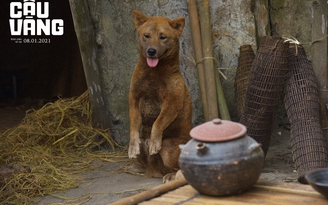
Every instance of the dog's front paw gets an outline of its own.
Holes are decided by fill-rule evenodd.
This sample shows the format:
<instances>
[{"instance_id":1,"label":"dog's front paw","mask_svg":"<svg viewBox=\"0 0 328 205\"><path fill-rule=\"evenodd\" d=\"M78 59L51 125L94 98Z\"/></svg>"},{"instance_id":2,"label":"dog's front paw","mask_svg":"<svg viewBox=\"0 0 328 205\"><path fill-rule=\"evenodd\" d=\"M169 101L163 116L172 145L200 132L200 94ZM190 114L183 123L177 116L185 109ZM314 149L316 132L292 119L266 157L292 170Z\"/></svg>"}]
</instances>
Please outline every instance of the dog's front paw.
<instances>
[{"instance_id":1,"label":"dog's front paw","mask_svg":"<svg viewBox=\"0 0 328 205\"><path fill-rule=\"evenodd\" d=\"M149 154L152 155L157 154L161 149L161 145L162 143L161 139L157 140L159 139L153 140L151 139L149 143Z\"/></svg>"},{"instance_id":2,"label":"dog's front paw","mask_svg":"<svg viewBox=\"0 0 328 205\"><path fill-rule=\"evenodd\" d=\"M141 142L139 138L132 140L130 140L128 154L129 158L136 158L140 153L140 144Z\"/></svg>"}]
</instances>

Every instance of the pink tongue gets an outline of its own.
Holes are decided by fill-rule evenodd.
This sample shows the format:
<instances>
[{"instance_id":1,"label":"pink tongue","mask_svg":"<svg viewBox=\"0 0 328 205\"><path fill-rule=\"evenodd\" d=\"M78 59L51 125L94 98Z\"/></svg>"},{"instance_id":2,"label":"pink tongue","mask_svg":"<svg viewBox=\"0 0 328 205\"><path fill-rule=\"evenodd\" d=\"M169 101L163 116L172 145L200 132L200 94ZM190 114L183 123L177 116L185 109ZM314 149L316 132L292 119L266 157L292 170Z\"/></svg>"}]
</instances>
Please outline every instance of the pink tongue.
<instances>
[{"instance_id":1,"label":"pink tongue","mask_svg":"<svg viewBox=\"0 0 328 205\"><path fill-rule=\"evenodd\" d=\"M158 58L151 58L147 57L147 62L149 67L156 67L159 61Z\"/></svg>"}]
</instances>

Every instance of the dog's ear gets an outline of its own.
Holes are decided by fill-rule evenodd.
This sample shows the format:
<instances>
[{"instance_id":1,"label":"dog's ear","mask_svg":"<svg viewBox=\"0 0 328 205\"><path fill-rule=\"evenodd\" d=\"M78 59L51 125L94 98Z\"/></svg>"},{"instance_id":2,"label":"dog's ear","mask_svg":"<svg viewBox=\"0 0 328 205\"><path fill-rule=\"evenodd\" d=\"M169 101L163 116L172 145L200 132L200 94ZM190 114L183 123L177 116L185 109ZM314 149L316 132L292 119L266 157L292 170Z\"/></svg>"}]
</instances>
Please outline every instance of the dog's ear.
<instances>
[{"instance_id":1,"label":"dog's ear","mask_svg":"<svg viewBox=\"0 0 328 205\"><path fill-rule=\"evenodd\" d=\"M148 18L144 16L141 12L137 10L133 10L133 17L136 30L137 29L148 20Z\"/></svg>"},{"instance_id":2,"label":"dog's ear","mask_svg":"<svg viewBox=\"0 0 328 205\"><path fill-rule=\"evenodd\" d=\"M185 19L184 17L181 17L177 18L171 21L170 22L171 27L176 30L179 37L180 37L183 31L185 24Z\"/></svg>"}]
</instances>

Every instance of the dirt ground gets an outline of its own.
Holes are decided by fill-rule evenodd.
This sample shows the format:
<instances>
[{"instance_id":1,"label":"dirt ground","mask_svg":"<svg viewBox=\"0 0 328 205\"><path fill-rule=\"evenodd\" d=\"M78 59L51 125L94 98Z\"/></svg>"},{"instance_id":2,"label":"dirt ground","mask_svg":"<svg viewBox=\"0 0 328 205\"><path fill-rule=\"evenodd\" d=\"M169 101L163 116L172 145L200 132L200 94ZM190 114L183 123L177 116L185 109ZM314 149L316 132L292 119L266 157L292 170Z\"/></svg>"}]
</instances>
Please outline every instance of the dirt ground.
<instances>
[{"instance_id":1,"label":"dirt ground","mask_svg":"<svg viewBox=\"0 0 328 205\"><path fill-rule=\"evenodd\" d=\"M95 205L103 205L108 204L143 191L155 186L162 185L162 179L150 178L120 172L116 173L113 173L126 163L122 162L118 163L102 162L98 162L103 164L101 167L93 171L81 174L84 179L84 182L80 184L78 188L68 190L63 193L56 193L51 196L45 196L36 204L41 205L47 205L72 204ZM297 174L294 168L291 153L289 138L289 130L281 124L280 126L276 126L272 133L270 147L265 162L265 166L259 179L274 180L292 183L297 183ZM21 122L25 115L26 106L5 106L0 104L0 132L16 125Z\"/></svg>"}]
</instances>

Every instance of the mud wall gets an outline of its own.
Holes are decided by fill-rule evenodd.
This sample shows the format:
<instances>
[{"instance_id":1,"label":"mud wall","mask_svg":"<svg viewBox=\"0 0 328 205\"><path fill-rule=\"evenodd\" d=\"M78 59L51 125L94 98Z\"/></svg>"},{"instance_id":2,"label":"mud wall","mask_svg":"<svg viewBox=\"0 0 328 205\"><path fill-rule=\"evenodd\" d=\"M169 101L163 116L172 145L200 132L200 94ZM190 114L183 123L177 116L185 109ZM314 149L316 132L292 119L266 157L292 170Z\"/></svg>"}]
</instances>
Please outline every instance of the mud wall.
<instances>
[{"instance_id":1,"label":"mud wall","mask_svg":"<svg viewBox=\"0 0 328 205\"><path fill-rule=\"evenodd\" d=\"M136 31L133 24L132 13L134 9L139 10L147 16L163 16L173 19L180 16L186 17L186 26L180 39L180 68L192 96L193 108L193 124L198 124L203 122L202 108L194 57L187 7L185 0L170 1L166 0L147 1L141 0L84 0L89 9L89 14L93 25L97 50L96 58L98 64L100 83L103 100L100 104L105 107L105 117L111 120L110 125L105 124L101 127L109 127L114 138L123 145L127 145L129 139L128 96L130 81L134 67L138 59L138 54L136 36ZM297 1L289 0L284 1L278 0L267 1L263 0L210 0L211 21L213 34L213 44L216 67L220 69L227 79L221 78L232 120L236 120L234 97L234 78L237 65L240 45L245 44L251 44L255 51L262 35L291 35L303 41L308 41L311 35L311 2L304 0ZM74 0L69 2L74 5Z\"/></svg>"}]
</instances>

